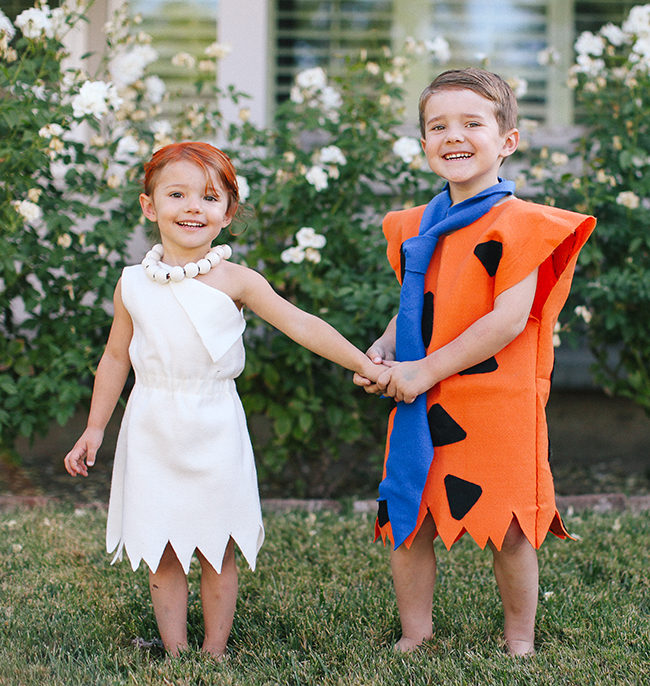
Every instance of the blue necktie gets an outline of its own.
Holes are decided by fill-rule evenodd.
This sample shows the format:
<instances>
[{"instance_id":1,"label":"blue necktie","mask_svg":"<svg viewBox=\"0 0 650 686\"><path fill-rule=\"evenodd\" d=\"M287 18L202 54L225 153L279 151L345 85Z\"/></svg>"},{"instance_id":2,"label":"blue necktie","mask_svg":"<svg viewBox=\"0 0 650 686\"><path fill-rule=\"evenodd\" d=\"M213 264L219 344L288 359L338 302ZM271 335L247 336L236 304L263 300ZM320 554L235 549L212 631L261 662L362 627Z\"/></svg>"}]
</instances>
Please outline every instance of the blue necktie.
<instances>
[{"instance_id":1,"label":"blue necktie","mask_svg":"<svg viewBox=\"0 0 650 686\"><path fill-rule=\"evenodd\" d=\"M421 220L418 235L406 240L402 245L405 268L401 291L396 333L396 360L401 361L412 361L424 358L426 354L422 336L422 317L424 297L424 279L439 237L452 231L468 226L488 212L499 200L514 193L515 186L513 182L499 179L499 183L456 205L452 205L448 185L427 205ZM427 414L427 393L422 393L411 405L399 401L395 413L386 464L386 476L379 486L379 501L386 501L387 514L391 525L395 549L399 547L415 528L425 485L434 454Z\"/></svg>"}]
</instances>

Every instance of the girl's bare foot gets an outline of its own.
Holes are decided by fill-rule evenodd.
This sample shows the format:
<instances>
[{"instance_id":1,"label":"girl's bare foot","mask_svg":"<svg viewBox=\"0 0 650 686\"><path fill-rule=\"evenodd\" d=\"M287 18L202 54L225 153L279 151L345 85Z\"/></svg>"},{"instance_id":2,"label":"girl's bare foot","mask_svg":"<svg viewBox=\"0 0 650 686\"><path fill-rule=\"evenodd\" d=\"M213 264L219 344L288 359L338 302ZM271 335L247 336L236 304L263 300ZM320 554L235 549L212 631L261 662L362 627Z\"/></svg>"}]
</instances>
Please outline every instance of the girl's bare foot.
<instances>
[{"instance_id":1,"label":"girl's bare foot","mask_svg":"<svg viewBox=\"0 0 650 686\"><path fill-rule=\"evenodd\" d=\"M404 636L394 645L393 650L396 652L411 652L419 648L426 639L419 640L419 642Z\"/></svg>"}]
</instances>

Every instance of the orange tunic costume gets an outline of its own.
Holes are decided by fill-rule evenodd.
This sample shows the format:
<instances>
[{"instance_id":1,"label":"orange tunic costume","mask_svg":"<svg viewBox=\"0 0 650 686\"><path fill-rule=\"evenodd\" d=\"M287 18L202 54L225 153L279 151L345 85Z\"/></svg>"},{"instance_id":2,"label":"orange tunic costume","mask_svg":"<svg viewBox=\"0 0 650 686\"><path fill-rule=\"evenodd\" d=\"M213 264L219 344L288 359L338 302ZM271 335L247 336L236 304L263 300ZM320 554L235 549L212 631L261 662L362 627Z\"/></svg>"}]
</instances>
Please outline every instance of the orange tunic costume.
<instances>
[{"instance_id":1,"label":"orange tunic costume","mask_svg":"<svg viewBox=\"0 0 650 686\"><path fill-rule=\"evenodd\" d=\"M539 268L536 296L525 330L494 357L446 379L427 392L427 408L434 453L420 505L417 524L404 543L409 547L428 511L433 516L440 537L448 549L467 531L482 549L490 539L499 550L514 516L531 544L538 549L549 531L562 539L568 536L556 508L553 481L548 461L548 438L545 409L549 394L554 357L553 328L568 295L578 254L596 224L593 217L513 199L496 206L472 224L440 239L426 275L422 333L427 355L447 344L493 308L495 298ZM389 262L402 282L401 243L417 234L425 205L411 209L387 214L383 225ZM380 502L375 536L393 541L389 513ZM389 417L387 454L395 409Z\"/></svg>"}]
</instances>

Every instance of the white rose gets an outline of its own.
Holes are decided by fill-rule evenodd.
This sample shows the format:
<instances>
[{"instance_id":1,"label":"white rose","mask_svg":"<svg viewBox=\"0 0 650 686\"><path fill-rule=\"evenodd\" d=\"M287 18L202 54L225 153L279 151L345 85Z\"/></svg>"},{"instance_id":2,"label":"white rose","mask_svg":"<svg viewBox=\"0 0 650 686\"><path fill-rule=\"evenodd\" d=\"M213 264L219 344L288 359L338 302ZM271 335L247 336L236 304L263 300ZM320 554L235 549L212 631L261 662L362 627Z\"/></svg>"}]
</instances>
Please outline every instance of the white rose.
<instances>
[{"instance_id":1,"label":"white rose","mask_svg":"<svg viewBox=\"0 0 650 686\"><path fill-rule=\"evenodd\" d=\"M39 220L42 216L42 209L36 204L27 200L21 201L12 201L12 205L17 212L29 223Z\"/></svg>"},{"instance_id":2,"label":"white rose","mask_svg":"<svg viewBox=\"0 0 650 686\"><path fill-rule=\"evenodd\" d=\"M140 143L133 135L126 135L119 140L115 154L115 159L123 161L130 161L132 156L138 154L140 150Z\"/></svg>"},{"instance_id":3,"label":"white rose","mask_svg":"<svg viewBox=\"0 0 650 686\"><path fill-rule=\"evenodd\" d=\"M86 115L90 115L100 118L108 112L109 107L116 109L123 103L123 99L117 95L117 90L113 84L108 84L102 81L86 81L82 86L78 94L73 97L71 102L73 109L73 117L80 118Z\"/></svg>"},{"instance_id":4,"label":"white rose","mask_svg":"<svg viewBox=\"0 0 650 686\"><path fill-rule=\"evenodd\" d=\"M339 109L342 104L342 96L331 86L327 86L320 92L320 100L325 110L330 112Z\"/></svg>"},{"instance_id":5,"label":"white rose","mask_svg":"<svg viewBox=\"0 0 650 686\"><path fill-rule=\"evenodd\" d=\"M294 246L284 250L281 254L281 260L285 263L293 263L298 264L302 262L305 258L305 253L304 249L298 246Z\"/></svg>"},{"instance_id":6,"label":"white rose","mask_svg":"<svg viewBox=\"0 0 650 686\"><path fill-rule=\"evenodd\" d=\"M623 191L618 194L616 199L616 203L629 209L635 209L639 207L640 203L640 199L634 192L630 191Z\"/></svg>"},{"instance_id":7,"label":"white rose","mask_svg":"<svg viewBox=\"0 0 650 686\"><path fill-rule=\"evenodd\" d=\"M327 77L325 71L320 67L316 67L310 69L304 70L295 76L295 81L299 88L309 90L322 90L327 84Z\"/></svg>"},{"instance_id":8,"label":"white rose","mask_svg":"<svg viewBox=\"0 0 650 686\"><path fill-rule=\"evenodd\" d=\"M581 305L576 307L574 311L576 315L580 317L588 324L592 318L592 313L585 305Z\"/></svg>"},{"instance_id":9,"label":"white rose","mask_svg":"<svg viewBox=\"0 0 650 686\"><path fill-rule=\"evenodd\" d=\"M625 43L628 37L626 33L619 27L611 23L608 23L599 30L600 34L606 38L613 46L620 46Z\"/></svg>"},{"instance_id":10,"label":"white rose","mask_svg":"<svg viewBox=\"0 0 650 686\"><path fill-rule=\"evenodd\" d=\"M395 155L401 158L405 164L410 164L420 153L422 149L419 141L413 137L402 136L395 141L392 149Z\"/></svg>"},{"instance_id":11,"label":"white rose","mask_svg":"<svg viewBox=\"0 0 650 686\"><path fill-rule=\"evenodd\" d=\"M319 251L313 248L307 248L305 251L305 259L313 263L319 263L322 259Z\"/></svg>"},{"instance_id":12,"label":"white rose","mask_svg":"<svg viewBox=\"0 0 650 686\"><path fill-rule=\"evenodd\" d=\"M380 66L377 63L373 62L368 62L366 65L366 69L370 74L375 75L375 76L379 74L381 70Z\"/></svg>"},{"instance_id":13,"label":"white rose","mask_svg":"<svg viewBox=\"0 0 650 686\"><path fill-rule=\"evenodd\" d=\"M336 164L345 165L347 162L346 158L340 148L334 145L330 145L321 149L317 156L322 164Z\"/></svg>"},{"instance_id":14,"label":"white rose","mask_svg":"<svg viewBox=\"0 0 650 686\"><path fill-rule=\"evenodd\" d=\"M638 35L642 35L650 33L650 5L638 5L632 8L627 18L622 25L622 30L625 32Z\"/></svg>"},{"instance_id":15,"label":"white rose","mask_svg":"<svg viewBox=\"0 0 650 686\"><path fill-rule=\"evenodd\" d=\"M40 129L38 133L42 138L49 139L53 137L61 137L63 133L63 128L59 124L54 123L48 124Z\"/></svg>"},{"instance_id":16,"label":"white rose","mask_svg":"<svg viewBox=\"0 0 650 686\"><path fill-rule=\"evenodd\" d=\"M313 166L306 172L305 176L308 182L315 187L318 192L328 187L328 174L321 166Z\"/></svg>"},{"instance_id":17,"label":"white rose","mask_svg":"<svg viewBox=\"0 0 650 686\"><path fill-rule=\"evenodd\" d=\"M568 163L569 159L568 155L564 153L560 152L553 152L550 158L552 163L557 166L562 166Z\"/></svg>"},{"instance_id":18,"label":"white rose","mask_svg":"<svg viewBox=\"0 0 650 686\"><path fill-rule=\"evenodd\" d=\"M591 31L585 31L579 36L574 45L576 52L580 55L591 55L597 57L603 54L605 43L602 37L594 35Z\"/></svg>"},{"instance_id":19,"label":"white rose","mask_svg":"<svg viewBox=\"0 0 650 686\"><path fill-rule=\"evenodd\" d=\"M172 57L171 62L173 66L180 67L193 68L196 63L195 57L186 52L180 52Z\"/></svg>"},{"instance_id":20,"label":"white rose","mask_svg":"<svg viewBox=\"0 0 650 686\"><path fill-rule=\"evenodd\" d=\"M159 77L155 75L151 75L146 78L144 82L145 84L146 94L149 101L154 104L161 103L166 92L166 86L164 81Z\"/></svg>"},{"instance_id":21,"label":"white rose","mask_svg":"<svg viewBox=\"0 0 650 686\"><path fill-rule=\"evenodd\" d=\"M50 9L46 4L43 8L39 8L35 7L25 10L16 17L15 26L21 29L24 37L30 39L38 39L44 36L50 38L54 37L54 28L51 20Z\"/></svg>"},{"instance_id":22,"label":"white rose","mask_svg":"<svg viewBox=\"0 0 650 686\"><path fill-rule=\"evenodd\" d=\"M248 182L246 178L236 174L236 178L239 191L239 200L244 203L248 198L250 194L250 187Z\"/></svg>"},{"instance_id":23,"label":"white rose","mask_svg":"<svg viewBox=\"0 0 650 686\"><path fill-rule=\"evenodd\" d=\"M112 80L120 90L134 83L143 77L147 65L158 59L158 52L148 45L135 45L131 50L123 51L117 54L110 60L108 68L111 75Z\"/></svg>"},{"instance_id":24,"label":"white rose","mask_svg":"<svg viewBox=\"0 0 650 686\"><path fill-rule=\"evenodd\" d=\"M442 36L437 36L433 41L427 40L424 41L424 46L433 56L439 63L447 63L451 57L451 53L449 44Z\"/></svg>"},{"instance_id":25,"label":"white rose","mask_svg":"<svg viewBox=\"0 0 650 686\"><path fill-rule=\"evenodd\" d=\"M513 91L516 98L523 97L526 93L528 89L528 84L527 80L521 77L513 77L507 80L508 85L509 84Z\"/></svg>"},{"instance_id":26,"label":"white rose","mask_svg":"<svg viewBox=\"0 0 650 686\"><path fill-rule=\"evenodd\" d=\"M316 233L316 231L311 227L302 227L296 234L296 239L298 243L298 246L304 249L308 248L321 249L326 245L326 239L324 235Z\"/></svg>"},{"instance_id":27,"label":"white rose","mask_svg":"<svg viewBox=\"0 0 650 686\"><path fill-rule=\"evenodd\" d=\"M209 57L215 59L222 59L228 55L231 51L233 47L229 44L219 44L218 42L214 42L209 46L205 49L204 54Z\"/></svg>"},{"instance_id":28,"label":"white rose","mask_svg":"<svg viewBox=\"0 0 650 686\"><path fill-rule=\"evenodd\" d=\"M69 248L72 244L72 238L69 233L65 233L57 238L57 244L65 249Z\"/></svg>"},{"instance_id":29,"label":"white rose","mask_svg":"<svg viewBox=\"0 0 650 686\"><path fill-rule=\"evenodd\" d=\"M9 40L13 39L15 33L15 29L12 23L0 8L0 35L5 34L7 35Z\"/></svg>"}]
</instances>

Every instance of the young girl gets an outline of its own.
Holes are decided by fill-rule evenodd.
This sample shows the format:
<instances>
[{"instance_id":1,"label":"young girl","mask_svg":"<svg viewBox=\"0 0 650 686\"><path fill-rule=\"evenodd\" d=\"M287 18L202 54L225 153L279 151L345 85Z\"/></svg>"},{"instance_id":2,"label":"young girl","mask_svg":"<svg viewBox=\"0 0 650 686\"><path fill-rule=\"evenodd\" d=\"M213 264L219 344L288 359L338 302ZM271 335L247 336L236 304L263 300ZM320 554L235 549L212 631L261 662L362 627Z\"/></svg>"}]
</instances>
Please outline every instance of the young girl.
<instances>
[{"instance_id":1,"label":"young girl","mask_svg":"<svg viewBox=\"0 0 650 686\"><path fill-rule=\"evenodd\" d=\"M137 378L126 408L117 444L107 525L107 549L120 559L125 548L134 571L143 558L150 570L150 590L162 641L169 654L176 655L187 646L187 580L191 558L195 550L202 568L201 595L205 624L203 650L217 657L224 655L235 611L238 582L234 550L235 541L252 569L264 536L253 455L245 419L234 381L244 367L243 333L245 325L242 309L244 305L308 349L374 381L382 370L325 322L299 309L278 296L260 273L227 261L232 251L226 246L210 247L223 228L229 225L238 208L238 188L233 164L223 152L203 142L171 144L156 152L145 166L144 191L139 200L145 217L158 225L162 242L147 254L142 264L125 268L114 293L115 314L106 349L98 365L87 428L64 460L69 474L87 476L103 438L104 430L123 389L131 364Z\"/></svg>"}]
</instances>

